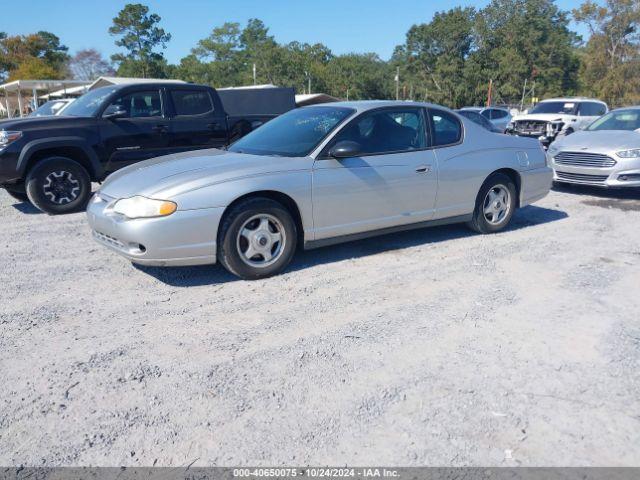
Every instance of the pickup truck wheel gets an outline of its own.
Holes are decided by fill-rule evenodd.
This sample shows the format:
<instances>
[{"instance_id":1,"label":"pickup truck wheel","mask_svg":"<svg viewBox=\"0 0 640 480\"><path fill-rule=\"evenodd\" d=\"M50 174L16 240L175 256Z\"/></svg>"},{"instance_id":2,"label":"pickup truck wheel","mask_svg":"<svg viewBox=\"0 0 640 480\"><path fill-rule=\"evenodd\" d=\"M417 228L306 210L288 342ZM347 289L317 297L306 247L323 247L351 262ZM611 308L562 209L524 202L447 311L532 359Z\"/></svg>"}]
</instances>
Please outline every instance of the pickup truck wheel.
<instances>
[{"instance_id":1,"label":"pickup truck wheel","mask_svg":"<svg viewBox=\"0 0 640 480\"><path fill-rule=\"evenodd\" d=\"M501 173L497 173L490 176L483 184L478 194L472 220L467 225L476 232L485 234L498 232L504 229L509 223L516 208L516 187L512 179L506 175Z\"/></svg>"},{"instance_id":2,"label":"pickup truck wheel","mask_svg":"<svg viewBox=\"0 0 640 480\"><path fill-rule=\"evenodd\" d=\"M250 198L233 207L225 216L221 222L217 253L218 259L227 270L245 280L252 280L268 277L280 272L289 264L296 250L297 235L295 222L288 210L279 203L267 198Z\"/></svg>"},{"instance_id":3,"label":"pickup truck wheel","mask_svg":"<svg viewBox=\"0 0 640 480\"><path fill-rule=\"evenodd\" d=\"M88 173L84 167L77 162L65 157L49 157L38 162L28 174L26 182L26 190L28 197L32 204L42 211L49 214L63 214L77 211L85 208L91 193L91 181Z\"/></svg>"}]
</instances>

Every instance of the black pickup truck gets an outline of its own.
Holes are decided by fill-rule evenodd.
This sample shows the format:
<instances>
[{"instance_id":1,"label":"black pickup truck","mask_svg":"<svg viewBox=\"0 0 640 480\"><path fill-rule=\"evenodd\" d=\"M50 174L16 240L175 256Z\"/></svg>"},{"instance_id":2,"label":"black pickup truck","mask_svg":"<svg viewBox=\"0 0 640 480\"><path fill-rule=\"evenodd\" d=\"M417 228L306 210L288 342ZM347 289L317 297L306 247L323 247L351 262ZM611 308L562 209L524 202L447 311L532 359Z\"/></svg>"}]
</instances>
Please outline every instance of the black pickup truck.
<instances>
[{"instance_id":1,"label":"black pickup truck","mask_svg":"<svg viewBox=\"0 0 640 480\"><path fill-rule=\"evenodd\" d=\"M211 87L177 82L128 84L104 87L88 92L67 107L62 116L26 118L0 121L0 186L17 199L30 202L42 211L52 214L65 213L84 208L91 194L91 181L102 181L108 174L133 163L163 155L196 149L224 147L271 119L295 107L294 89L280 88L215 90Z\"/></svg>"}]
</instances>

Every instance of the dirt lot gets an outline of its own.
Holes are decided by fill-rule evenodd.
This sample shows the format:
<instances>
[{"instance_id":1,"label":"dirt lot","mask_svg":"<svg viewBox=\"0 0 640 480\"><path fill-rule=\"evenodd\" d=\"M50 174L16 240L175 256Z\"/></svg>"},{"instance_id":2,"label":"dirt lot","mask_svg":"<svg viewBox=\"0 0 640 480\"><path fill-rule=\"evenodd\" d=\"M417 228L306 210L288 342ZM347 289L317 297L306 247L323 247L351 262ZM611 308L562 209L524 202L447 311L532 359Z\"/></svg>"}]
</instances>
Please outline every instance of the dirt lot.
<instances>
[{"instance_id":1,"label":"dirt lot","mask_svg":"<svg viewBox=\"0 0 640 480\"><path fill-rule=\"evenodd\" d=\"M378 238L300 254L285 275L258 282L237 281L218 267L167 269L137 268L92 242L82 214L50 218L0 192L0 465L280 465L639 465L640 457L640 194L616 194L576 188L552 192L545 200L518 212L511 230L495 236L475 236L459 225Z\"/></svg>"}]
</instances>

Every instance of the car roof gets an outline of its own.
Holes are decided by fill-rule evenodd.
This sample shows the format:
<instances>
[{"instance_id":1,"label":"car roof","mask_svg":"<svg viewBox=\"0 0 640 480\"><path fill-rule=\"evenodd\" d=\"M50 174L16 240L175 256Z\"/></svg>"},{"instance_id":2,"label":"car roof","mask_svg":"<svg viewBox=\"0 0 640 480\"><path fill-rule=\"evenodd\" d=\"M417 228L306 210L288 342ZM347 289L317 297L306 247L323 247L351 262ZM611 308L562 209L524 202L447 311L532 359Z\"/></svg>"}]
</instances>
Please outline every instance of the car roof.
<instances>
[{"instance_id":1,"label":"car roof","mask_svg":"<svg viewBox=\"0 0 640 480\"><path fill-rule=\"evenodd\" d=\"M469 111L482 112L489 109L505 111L505 112L509 112L509 108L500 106L494 105L491 106L487 107L463 107L458 110L459 111Z\"/></svg>"},{"instance_id":2,"label":"car roof","mask_svg":"<svg viewBox=\"0 0 640 480\"><path fill-rule=\"evenodd\" d=\"M630 106L620 107L613 110L612 111L631 110L640 110L640 105L636 105L634 106Z\"/></svg>"},{"instance_id":3,"label":"car roof","mask_svg":"<svg viewBox=\"0 0 640 480\"><path fill-rule=\"evenodd\" d=\"M586 101L599 103L607 105L606 103L600 100L586 97L560 97L558 98L551 98L540 101L539 103L554 102L565 102L569 103L574 102L579 102Z\"/></svg>"},{"instance_id":4,"label":"car roof","mask_svg":"<svg viewBox=\"0 0 640 480\"><path fill-rule=\"evenodd\" d=\"M178 88L182 87L190 89L199 88L206 88L208 86L191 83L187 83L179 81L172 81L158 82L151 81L147 82L141 82L107 85L94 89L91 91L109 89L116 91L125 90L131 88L139 89L150 88L165 88L169 86L173 88Z\"/></svg>"},{"instance_id":5,"label":"car roof","mask_svg":"<svg viewBox=\"0 0 640 480\"><path fill-rule=\"evenodd\" d=\"M345 101L326 103L317 104L306 106L300 108L310 108L320 106L328 106L348 108L354 109L360 111L372 110L377 108L392 107L423 107L451 111L451 109L440 105L422 102L391 100L362 100L360 101Z\"/></svg>"}]
</instances>

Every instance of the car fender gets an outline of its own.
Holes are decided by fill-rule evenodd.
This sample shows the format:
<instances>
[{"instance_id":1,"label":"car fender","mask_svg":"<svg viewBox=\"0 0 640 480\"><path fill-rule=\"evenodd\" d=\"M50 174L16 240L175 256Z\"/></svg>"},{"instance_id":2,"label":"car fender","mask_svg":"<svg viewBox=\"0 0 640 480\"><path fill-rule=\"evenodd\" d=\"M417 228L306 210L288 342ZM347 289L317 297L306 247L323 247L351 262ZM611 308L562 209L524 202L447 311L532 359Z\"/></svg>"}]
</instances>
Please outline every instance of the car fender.
<instances>
[{"instance_id":1,"label":"car fender","mask_svg":"<svg viewBox=\"0 0 640 480\"><path fill-rule=\"evenodd\" d=\"M17 169L20 175L24 175L30 158L39 151L52 148L61 147L72 147L81 149L85 154L96 178L100 178L104 175L104 170L97 155L91 147L87 144L85 139L81 137L71 136L65 136L63 137L37 139L29 142L22 148L17 165Z\"/></svg>"},{"instance_id":2,"label":"car fender","mask_svg":"<svg viewBox=\"0 0 640 480\"><path fill-rule=\"evenodd\" d=\"M177 203L180 210L191 210L216 207L227 207L240 198L254 194L259 195L261 191L284 195L292 199L298 209L306 236L313 231L313 216L311 196L311 171L306 169L278 172L259 175L251 175L213 184L177 195L171 199Z\"/></svg>"}]
</instances>

